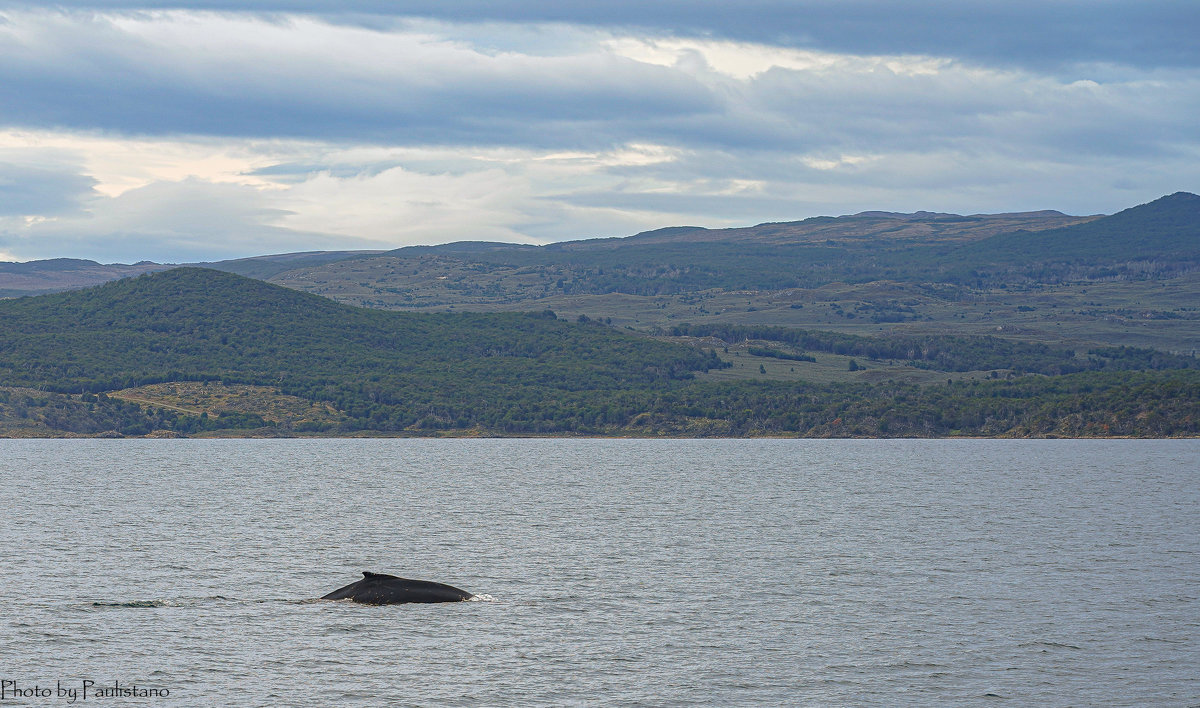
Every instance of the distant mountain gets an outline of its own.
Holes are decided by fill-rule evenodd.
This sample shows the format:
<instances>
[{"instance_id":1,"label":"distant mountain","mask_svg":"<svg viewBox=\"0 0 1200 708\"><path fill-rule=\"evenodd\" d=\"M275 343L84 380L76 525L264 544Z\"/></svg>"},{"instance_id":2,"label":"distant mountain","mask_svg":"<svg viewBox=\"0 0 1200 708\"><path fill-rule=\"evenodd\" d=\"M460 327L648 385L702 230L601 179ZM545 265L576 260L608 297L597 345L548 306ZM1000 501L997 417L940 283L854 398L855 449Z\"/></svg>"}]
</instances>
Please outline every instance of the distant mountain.
<instances>
[{"instance_id":1,"label":"distant mountain","mask_svg":"<svg viewBox=\"0 0 1200 708\"><path fill-rule=\"evenodd\" d=\"M93 286L116 279L176 268L182 264L162 264L146 261L130 265L122 264L102 264L89 260L65 258L23 262L0 262L0 298L44 294ZM267 255L213 262L194 263L185 265L210 268L263 280L279 273L299 268L319 266L328 263L351 258L376 255L382 251L316 251Z\"/></svg>"},{"instance_id":2,"label":"distant mountain","mask_svg":"<svg viewBox=\"0 0 1200 708\"><path fill-rule=\"evenodd\" d=\"M762 223L755 226L718 229L690 226L667 227L639 233L629 237L589 239L557 242L540 247L492 242L459 242L434 246L406 247L387 252L383 256L406 257L417 254L519 254L532 257L534 253L575 254L621 250L655 244L748 243L776 246L803 245L856 244L862 242L918 241L928 243L945 241L952 242L979 240L996 234L1021 230L1045 230L1095 220L1100 216L1070 216L1054 211L965 216L921 211L910 214L886 212L864 212L855 215L834 217L822 216L799 221Z\"/></svg>"},{"instance_id":3,"label":"distant mountain","mask_svg":"<svg viewBox=\"0 0 1200 708\"><path fill-rule=\"evenodd\" d=\"M767 223L751 227L718 229L688 226L668 227L625 237L559 242L540 247L508 243L461 242L431 246L406 247L389 251L322 251L266 255L222 261L187 264L303 287L306 273L314 273L331 264L360 259L441 257L511 266L587 264L589 254L594 254L595 267L623 268L622 260L660 261L659 266L708 271L690 287L699 287L717 271L739 272L739 256L754 258L754 254L745 250L747 243L768 250L759 254L775 260L774 248L814 247L871 248L893 244L925 244L976 241L1007 232L1051 230L1088 222L1099 217L1075 217L1052 211L965 216L927 212L912 213L868 212L842 217L816 217L795 222ZM40 294L96 285L109 280L176 267L172 264L144 262L132 265L99 263L78 259L55 259L22 263L0 263L0 297ZM775 276L759 282L726 283L717 287L784 287L788 284ZM809 251L801 254L827 266L830 257L854 258L858 254ZM599 284L599 290L645 292L654 288ZM751 263L750 272L763 272L758 263ZM701 244L710 244L708 253L696 249ZM683 252L671 248L687 246ZM718 261L729 261L724 269Z\"/></svg>"},{"instance_id":4,"label":"distant mountain","mask_svg":"<svg viewBox=\"0 0 1200 708\"><path fill-rule=\"evenodd\" d=\"M625 238L592 239L537 246L471 242L409 248L279 272L269 281L366 307L407 310L440 309L484 311L550 309L573 316L585 314L639 330L669 330L682 323L777 325L868 334L887 332L982 334L1079 346L1136 346L1188 353L1200 348L1197 301L1200 296L1200 256L1197 252L1197 195L1180 193L1109 216L1071 217L1055 211L984 215L872 212L732 229L685 226L660 229Z\"/></svg>"},{"instance_id":5,"label":"distant mountain","mask_svg":"<svg viewBox=\"0 0 1200 708\"><path fill-rule=\"evenodd\" d=\"M517 311L550 309L574 317L583 314L637 330L666 330L683 322L776 325L871 334L891 330L984 334L1086 345L1132 345L1186 353L1200 348L1195 302L1200 295L1200 196L1181 192L1108 216L1070 216L1054 211L983 215L873 212L726 229L679 225L626 237L559 242L542 246L479 242L401 248L386 252L344 251L278 254L213 263L209 266L360 306L396 310ZM58 290L169 265L102 266L89 261L64 260L0 265L0 285L10 295ZM1151 285L1170 280L1170 288Z\"/></svg>"},{"instance_id":6,"label":"distant mountain","mask_svg":"<svg viewBox=\"0 0 1200 708\"><path fill-rule=\"evenodd\" d=\"M557 294L577 296L617 293L644 297L671 296L708 291L771 291L818 288L836 282L859 284L879 281L974 286L1008 277L1013 283L1060 282L1073 276L1084 278L1120 273L1123 264L1157 258L1187 265L1198 258L1195 235L1200 219L1193 205L1200 197L1181 193L1110 217L1072 217L1053 211L969 216L924 212L909 214L874 212L731 229L675 227L641 233L628 238L569 241L538 247L472 242L405 248L355 260L353 268L340 261L276 274L274 282L375 306L416 307L426 304L480 304L542 299Z\"/></svg>"},{"instance_id":7,"label":"distant mountain","mask_svg":"<svg viewBox=\"0 0 1200 708\"><path fill-rule=\"evenodd\" d=\"M0 262L0 297L11 297L61 291L91 286L116 279L166 269L174 266L145 262L130 265L118 264L101 264L90 260L60 258L20 263Z\"/></svg>"},{"instance_id":8,"label":"distant mountain","mask_svg":"<svg viewBox=\"0 0 1200 708\"><path fill-rule=\"evenodd\" d=\"M912 241L928 242L977 240L1001 233L1023 230L1045 230L1088 221L1099 217L1069 216L1056 211L1045 211L988 215L980 214L967 216L931 212L901 213L870 211L848 216L832 217L816 217L794 222L765 223L750 227L719 229L707 229L696 227L674 227L638 234L626 240L644 243L735 241L762 243L780 246L807 243L838 243ZM571 248L587 248L591 242L580 241L563 244Z\"/></svg>"},{"instance_id":9,"label":"distant mountain","mask_svg":"<svg viewBox=\"0 0 1200 708\"><path fill-rule=\"evenodd\" d=\"M1200 195L1179 192L1101 219L1037 232L1019 232L1003 234L965 245L947 255L947 262L978 270L996 272L1016 268L1027 272L1036 270L1044 278L1050 265L1057 271L1079 275L1088 270L1116 276L1125 271L1146 272L1149 268L1166 271L1177 271L1200 266Z\"/></svg>"}]
</instances>

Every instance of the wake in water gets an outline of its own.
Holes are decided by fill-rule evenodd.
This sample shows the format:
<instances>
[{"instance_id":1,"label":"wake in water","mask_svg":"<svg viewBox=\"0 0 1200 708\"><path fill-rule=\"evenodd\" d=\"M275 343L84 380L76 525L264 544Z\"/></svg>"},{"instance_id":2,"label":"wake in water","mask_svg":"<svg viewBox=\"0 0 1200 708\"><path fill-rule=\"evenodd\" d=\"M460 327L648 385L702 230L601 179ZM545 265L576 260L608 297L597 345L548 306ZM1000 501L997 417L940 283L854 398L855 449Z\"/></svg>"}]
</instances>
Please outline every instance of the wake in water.
<instances>
[{"instance_id":1,"label":"wake in water","mask_svg":"<svg viewBox=\"0 0 1200 708\"><path fill-rule=\"evenodd\" d=\"M221 596L211 596L200 598L180 598L120 601L94 601L81 606L85 608L120 609L140 609L196 607L221 603L240 605L271 604L298 605L306 605L329 602L320 598L296 599L275 598L259 599L240 599ZM496 598L488 594L472 595L466 602L497 602Z\"/></svg>"},{"instance_id":2,"label":"wake in water","mask_svg":"<svg viewBox=\"0 0 1200 708\"><path fill-rule=\"evenodd\" d=\"M1042 648L1044 651L1048 649L1066 649L1079 650L1082 648L1075 645L1045 640L1028 642L1017 645L1023 648Z\"/></svg>"},{"instance_id":3,"label":"wake in water","mask_svg":"<svg viewBox=\"0 0 1200 708\"><path fill-rule=\"evenodd\" d=\"M94 601L82 606L88 608L122 608L131 609L196 607L221 603L244 605L272 603L277 604L304 604L315 601L310 600L278 599L239 599L222 596L197 597L144 600L116 601Z\"/></svg>"}]
</instances>

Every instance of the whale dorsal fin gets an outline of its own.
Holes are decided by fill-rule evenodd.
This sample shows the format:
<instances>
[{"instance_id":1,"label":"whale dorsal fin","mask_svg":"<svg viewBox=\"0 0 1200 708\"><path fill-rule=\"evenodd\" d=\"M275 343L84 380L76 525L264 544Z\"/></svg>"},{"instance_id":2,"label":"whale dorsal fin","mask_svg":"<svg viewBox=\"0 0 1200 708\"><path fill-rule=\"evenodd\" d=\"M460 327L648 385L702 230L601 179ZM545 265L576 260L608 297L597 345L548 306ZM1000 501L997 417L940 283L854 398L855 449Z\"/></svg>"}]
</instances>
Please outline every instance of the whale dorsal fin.
<instances>
[{"instance_id":1,"label":"whale dorsal fin","mask_svg":"<svg viewBox=\"0 0 1200 708\"><path fill-rule=\"evenodd\" d=\"M399 579L398 577L392 575L375 573L367 571L363 571L364 579L366 580L389 579Z\"/></svg>"}]
</instances>

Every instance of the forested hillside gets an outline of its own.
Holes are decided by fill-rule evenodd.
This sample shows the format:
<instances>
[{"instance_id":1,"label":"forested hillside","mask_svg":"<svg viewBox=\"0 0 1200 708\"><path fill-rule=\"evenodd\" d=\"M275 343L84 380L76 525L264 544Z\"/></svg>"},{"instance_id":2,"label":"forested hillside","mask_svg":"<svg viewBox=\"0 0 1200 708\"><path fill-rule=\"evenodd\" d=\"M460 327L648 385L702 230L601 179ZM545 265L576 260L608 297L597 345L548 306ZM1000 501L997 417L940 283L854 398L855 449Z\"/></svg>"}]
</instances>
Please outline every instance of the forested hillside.
<instances>
[{"instance_id":1,"label":"forested hillside","mask_svg":"<svg viewBox=\"0 0 1200 708\"><path fill-rule=\"evenodd\" d=\"M1072 352L987 338L874 339L776 328L681 328L671 342L618 331L596 321L562 321L550 312L515 314L419 314L361 309L226 273L202 269L176 269L73 292L0 302L0 432L7 435L384 434L813 435L821 436L1006 435L1194 435L1200 433L1200 375L1194 358L1130 349ZM982 381L961 372L932 385L882 378L826 383L803 380L808 351L862 356L867 372L889 377L903 369L957 372L980 369ZM712 374L734 364L717 353L742 340L764 343L747 350L755 360L802 368L795 380L712 380ZM913 360L897 368L883 368L882 357ZM221 401L210 414L204 401Z\"/></svg>"},{"instance_id":2,"label":"forested hillside","mask_svg":"<svg viewBox=\"0 0 1200 708\"><path fill-rule=\"evenodd\" d=\"M1200 195L1180 192L1102 219L1051 230L1005 234L966 244L946 254L944 266L952 278L977 280L984 278L1011 280L1014 276L1040 282L1071 279L1144 278L1151 274L1166 275L1184 272L1200 267Z\"/></svg>"},{"instance_id":3,"label":"forested hillside","mask_svg":"<svg viewBox=\"0 0 1200 708\"><path fill-rule=\"evenodd\" d=\"M333 403L350 417L377 430L397 430L412 426L447 427L514 421L526 426L553 415L560 397L587 392L617 392L680 380L719 364L714 354L625 334L600 325L559 322L552 313L514 314L423 314L383 312L345 306L326 299L209 269L176 269L80 291L0 302L0 382L60 393L94 393L159 382L203 380L274 386L284 393Z\"/></svg>"}]
</instances>

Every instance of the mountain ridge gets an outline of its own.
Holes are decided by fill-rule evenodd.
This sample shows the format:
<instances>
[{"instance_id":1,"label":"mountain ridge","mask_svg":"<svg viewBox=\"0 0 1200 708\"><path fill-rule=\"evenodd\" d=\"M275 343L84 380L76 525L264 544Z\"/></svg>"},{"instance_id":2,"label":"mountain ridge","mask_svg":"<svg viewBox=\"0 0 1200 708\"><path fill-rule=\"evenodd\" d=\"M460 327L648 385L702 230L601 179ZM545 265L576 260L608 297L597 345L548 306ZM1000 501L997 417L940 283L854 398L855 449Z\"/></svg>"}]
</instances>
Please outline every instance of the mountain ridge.
<instances>
[{"instance_id":1,"label":"mountain ridge","mask_svg":"<svg viewBox=\"0 0 1200 708\"><path fill-rule=\"evenodd\" d=\"M329 250L265 254L228 260L177 264L145 261L134 264L111 263L103 264L89 259L57 258L18 262L0 262L0 297L47 293L94 285L114 279L184 265L207 267L265 279L294 268L334 261L378 255L426 252L464 252L534 248L569 249L594 247L603 242L616 243L634 240L653 240L693 233L723 234L727 236L755 229L833 220L851 220L859 218L886 218L907 221L938 217L973 218L988 217L1021 218L1085 219L1093 217L1073 217L1051 210L1036 212L1018 212L1010 214L960 216L921 211L910 214L887 212L863 212L859 214L834 217L819 216L792 222L764 222L754 226L720 229L692 226L672 226L637 233L630 236L552 242L541 247L501 242L464 241L425 246L409 246L390 250Z\"/></svg>"},{"instance_id":2,"label":"mountain ridge","mask_svg":"<svg viewBox=\"0 0 1200 708\"><path fill-rule=\"evenodd\" d=\"M207 264L214 268L247 275L358 306L413 311L521 311L550 309L570 317L584 315L639 330L669 329L680 322L774 325L856 332L963 332L1086 346L1147 346L1173 352L1200 349L1195 302L1200 300L1200 196L1179 192L1108 216L1073 217L1050 211L1001 215L901 214L873 212L726 229L686 226L658 229L628 237L562 242L539 246L468 241L379 252L350 251L279 254Z\"/></svg>"},{"instance_id":3,"label":"mountain ridge","mask_svg":"<svg viewBox=\"0 0 1200 708\"><path fill-rule=\"evenodd\" d=\"M296 268L312 267L334 262L383 255L435 254L549 250L556 251L584 251L597 248L609 249L627 244L729 241L764 241L777 244L789 240L867 239L872 237L890 241L905 239L947 240L982 239L1002 233L1052 230L1099 219L1107 219L1164 203L1190 203L1200 199L1199 195L1180 192L1107 216L1071 216L1055 210L965 215L924 211L909 212L865 211L852 215L811 217L797 221L760 223L753 226L715 229L695 226L670 226L622 237L560 241L540 246L495 242L465 241L426 246L403 247L389 251L313 251L262 255L221 261L181 264L166 264L144 261L134 264L103 264L87 259L59 258L21 262L0 262L0 296L36 294L94 285L112 279L184 265L210 267L264 280ZM914 226L908 230L895 228L891 221Z\"/></svg>"}]
</instances>

